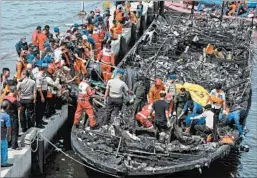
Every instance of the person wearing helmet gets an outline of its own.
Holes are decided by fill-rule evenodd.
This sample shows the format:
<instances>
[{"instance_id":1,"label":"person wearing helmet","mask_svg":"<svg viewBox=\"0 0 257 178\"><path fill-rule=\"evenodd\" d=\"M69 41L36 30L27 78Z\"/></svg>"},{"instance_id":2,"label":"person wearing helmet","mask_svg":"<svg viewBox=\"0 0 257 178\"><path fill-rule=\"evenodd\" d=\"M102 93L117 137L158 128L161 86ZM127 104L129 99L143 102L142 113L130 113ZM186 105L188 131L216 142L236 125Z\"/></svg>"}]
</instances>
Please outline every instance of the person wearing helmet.
<instances>
[{"instance_id":1,"label":"person wearing helmet","mask_svg":"<svg viewBox=\"0 0 257 178\"><path fill-rule=\"evenodd\" d=\"M17 42L15 46L18 56L20 56L21 51L24 50L28 50L28 45L26 41L26 37L24 36L19 40L21 41Z\"/></svg>"},{"instance_id":2,"label":"person wearing helmet","mask_svg":"<svg viewBox=\"0 0 257 178\"><path fill-rule=\"evenodd\" d=\"M160 93L161 91L165 91L165 86L164 86L162 81L161 80L157 78L155 81L154 85L151 87L148 95L148 99L150 104L153 104L153 102L160 99Z\"/></svg>"},{"instance_id":3,"label":"person wearing helmet","mask_svg":"<svg viewBox=\"0 0 257 178\"><path fill-rule=\"evenodd\" d=\"M226 125L228 125L233 128L236 127L238 131L240 136L244 137L244 130L243 130L245 126L245 122L247 114L246 110L244 109L241 109L231 112L227 115L225 119Z\"/></svg>"},{"instance_id":4,"label":"person wearing helmet","mask_svg":"<svg viewBox=\"0 0 257 178\"><path fill-rule=\"evenodd\" d=\"M57 42L61 39L59 37L60 33L60 29L57 27L56 27L52 30L54 30L53 37L53 39Z\"/></svg>"},{"instance_id":5,"label":"person wearing helmet","mask_svg":"<svg viewBox=\"0 0 257 178\"><path fill-rule=\"evenodd\" d=\"M166 99L169 104L169 115L171 115L173 111L174 99L174 98L176 94L176 84L175 86L176 75L174 74L170 74L169 79L166 83L165 85L166 91L165 89L166 93Z\"/></svg>"},{"instance_id":6,"label":"person wearing helmet","mask_svg":"<svg viewBox=\"0 0 257 178\"><path fill-rule=\"evenodd\" d=\"M93 57L93 52L92 45L89 43L87 35L83 35L82 38L82 44L84 51L83 59L92 59Z\"/></svg>"},{"instance_id":7,"label":"person wearing helmet","mask_svg":"<svg viewBox=\"0 0 257 178\"><path fill-rule=\"evenodd\" d=\"M185 88L181 88L179 93L176 94L174 100L174 104L173 115L175 116L179 116L182 112L184 108L185 105L190 98L189 94L190 93L186 92Z\"/></svg>"},{"instance_id":8,"label":"person wearing helmet","mask_svg":"<svg viewBox=\"0 0 257 178\"><path fill-rule=\"evenodd\" d=\"M17 81L21 79L21 74L23 70L26 70L27 62L28 64L27 60L27 56L28 52L24 50L23 50L20 55L20 57L18 61L16 63L16 73Z\"/></svg>"},{"instance_id":9,"label":"person wearing helmet","mask_svg":"<svg viewBox=\"0 0 257 178\"><path fill-rule=\"evenodd\" d=\"M105 84L106 83L111 79L112 72L111 74L112 68L112 66L115 66L115 60L114 53L111 48L111 44L109 43L107 43L105 47L100 52L97 57L97 61L100 61L101 63L102 73Z\"/></svg>"}]
</instances>

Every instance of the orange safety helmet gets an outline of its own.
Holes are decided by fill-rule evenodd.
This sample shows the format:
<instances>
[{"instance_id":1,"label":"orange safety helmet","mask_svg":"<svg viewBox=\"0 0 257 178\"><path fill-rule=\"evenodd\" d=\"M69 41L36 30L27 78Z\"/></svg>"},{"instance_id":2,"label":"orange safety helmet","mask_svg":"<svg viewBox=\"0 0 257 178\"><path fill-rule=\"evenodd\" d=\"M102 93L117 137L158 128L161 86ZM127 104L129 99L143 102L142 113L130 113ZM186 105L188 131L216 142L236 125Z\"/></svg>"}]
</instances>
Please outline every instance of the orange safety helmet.
<instances>
[{"instance_id":1,"label":"orange safety helmet","mask_svg":"<svg viewBox=\"0 0 257 178\"><path fill-rule=\"evenodd\" d=\"M157 86L161 86L162 84L162 80L160 79L156 79L155 82L156 87Z\"/></svg>"},{"instance_id":2,"label":"orange safety helmet","mask_svg":"<svg viewBox=\"0 0 257 178\"><path fill-rule=\"evenodd\" d=\"M100 9L96 9L95 11L96 13L100 13Z\"/></svg>"}]
</instances>

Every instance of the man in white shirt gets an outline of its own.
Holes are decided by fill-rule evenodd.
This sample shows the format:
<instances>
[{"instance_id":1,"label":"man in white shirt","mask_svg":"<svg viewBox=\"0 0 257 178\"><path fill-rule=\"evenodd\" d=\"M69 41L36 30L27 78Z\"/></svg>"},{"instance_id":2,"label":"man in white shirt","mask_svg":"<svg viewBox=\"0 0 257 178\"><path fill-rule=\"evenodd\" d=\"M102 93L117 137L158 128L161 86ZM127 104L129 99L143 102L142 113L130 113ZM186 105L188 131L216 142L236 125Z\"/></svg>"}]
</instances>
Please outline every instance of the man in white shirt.
<instances>
[{"instance_id":1,"label":"man in white shirt","mask_svg":"<svg viewBox=\"0 0 257 178\"><path fill-rule=\"evenodd\" d=\"M191 120L200 119L200 118L205 117L205 125L196 125L195 124L194 129L197 131L201 133L210 134L211 134L214 127L214 113L211 111L212 107L210 104L207 104L204 108L204 112L201 114L197 116L191 118Z\"/></svg>"}]
</instances>

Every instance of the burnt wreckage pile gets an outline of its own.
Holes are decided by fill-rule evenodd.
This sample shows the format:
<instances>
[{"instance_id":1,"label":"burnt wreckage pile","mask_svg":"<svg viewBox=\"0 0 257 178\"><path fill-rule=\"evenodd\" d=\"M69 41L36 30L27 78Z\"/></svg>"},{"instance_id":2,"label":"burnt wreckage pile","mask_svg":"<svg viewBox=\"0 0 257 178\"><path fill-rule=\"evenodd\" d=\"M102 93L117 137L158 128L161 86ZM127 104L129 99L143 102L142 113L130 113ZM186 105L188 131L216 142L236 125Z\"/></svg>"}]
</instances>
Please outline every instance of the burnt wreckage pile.
<instances>
[{"instance_id":1,"label":"burnt wreckage pile","mask_svg":"<svg viewBox=\"0 0 257 178\"><path fill-rule=\"evenodd\" d=\"M126 80L131 90L138 74L146 76L152 81L157 77L165 81L170 73L175 73L178 77L180 83L187 82L199 84L210 91L216 83L222 83L226 94L226 99L232 104L232 110L237 107L248 108L250 99L251 87L250 79L251 75L251 61L250 57L251 29L249 25L241 24L232 25L227 23L221 23L214 20L205 21L201 22L171 17L169 13L165 18L160 17L152 23L149 29L141 38L121 62L119 67L128 70ZM87 163L106 173L114 175L134 175L163 174L170 173L192 169L196 167L208 166L215 159L220 158L229 153L230 146L219 143L202 143L200 136L186 136L182 134L182 129L175 124L171 127L170 134L165 135L167 142L161 142L154 137L155 133L139 132L135 135L131 134L134 129L134 121L132 117L132 107L125 104L118 118L113 118L113 124L110 126L103 126L95 130L87 130L81 125L79 129L73 128L72 135L72 143L75 150ZM229 133L238 139L238 131L230 129L223 132L224 128L219 128L219 134L222 135ZM96 115L99 124L104 117L104 108L96 108ZM213 47L214 54L208 54L208 50Z\"/></svg>"}]
</instances>

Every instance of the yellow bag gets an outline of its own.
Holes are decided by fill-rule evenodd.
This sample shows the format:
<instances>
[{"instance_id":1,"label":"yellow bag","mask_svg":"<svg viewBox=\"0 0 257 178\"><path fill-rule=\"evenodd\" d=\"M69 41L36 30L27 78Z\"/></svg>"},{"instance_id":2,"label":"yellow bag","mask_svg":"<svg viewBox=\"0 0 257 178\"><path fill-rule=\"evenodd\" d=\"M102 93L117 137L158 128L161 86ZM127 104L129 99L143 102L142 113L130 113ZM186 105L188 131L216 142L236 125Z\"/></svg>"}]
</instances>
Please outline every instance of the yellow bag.
<instances>
[{"instance_id":1,"label":"yellow bag","mask_svg":"<svg viewBox=\"0 0 257 178\"><path fill-rule=\"evenodd\" d=\"M178 84L176 84L176 91L179 92L181 88L185 88L190 94L193 101L201 105L201 106L205 106L207 104L206 102L209 95L209 92L201 86L196 84L186 83L182 84L184 85Z\"/></svg>"}]
</instances>

